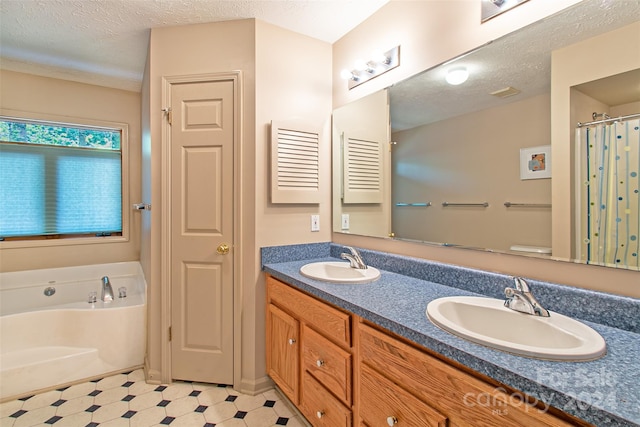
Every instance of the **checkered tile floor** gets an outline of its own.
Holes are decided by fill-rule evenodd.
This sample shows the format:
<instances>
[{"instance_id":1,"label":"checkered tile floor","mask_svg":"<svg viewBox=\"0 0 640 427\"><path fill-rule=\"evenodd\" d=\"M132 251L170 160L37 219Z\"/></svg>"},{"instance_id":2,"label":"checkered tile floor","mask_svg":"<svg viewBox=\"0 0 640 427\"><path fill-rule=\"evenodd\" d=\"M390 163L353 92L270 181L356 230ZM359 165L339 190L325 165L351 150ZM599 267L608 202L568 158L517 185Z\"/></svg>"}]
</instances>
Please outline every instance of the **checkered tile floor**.
<instances>
[{"instance_id":1,"label":"checkered tile floor","mask_svg":"<svg viewBox=\"0 0 640 427\"><path fill-rule=\"evenodd\" d=\"M101 379L0 404L0 427L25 427L29 426L52 427L142 427L146 426L233 427L274 427L278 426L301 427L305 425L287 406L276 391L272 390L255 396L243 395L226 386L186 382L177 382L164 386L145 384L143 370L137 370L127 374L119 374Z\"/></svg>"}]
</instances>

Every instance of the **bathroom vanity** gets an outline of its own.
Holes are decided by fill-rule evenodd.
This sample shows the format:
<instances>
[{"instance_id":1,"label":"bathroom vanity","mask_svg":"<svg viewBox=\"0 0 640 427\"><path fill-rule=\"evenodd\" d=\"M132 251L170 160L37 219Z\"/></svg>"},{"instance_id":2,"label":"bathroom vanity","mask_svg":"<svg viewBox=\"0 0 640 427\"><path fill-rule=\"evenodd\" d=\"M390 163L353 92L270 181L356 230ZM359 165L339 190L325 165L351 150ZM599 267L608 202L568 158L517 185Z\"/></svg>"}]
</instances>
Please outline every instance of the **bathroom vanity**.
<instances>
[{"instance_id":1,"label":"bathroom vanity","mask_svg":"<svg viewBox=\"0 0 640 427\"><path fill-rule=\"evenodd\" d=\"M269 375L313 426L346 427L354 425L373 426L442 426L453 425L496 426L572 426L589 424L555 410L545 411L545 405L535 406L525 401L521 392L506 387L490 379L405 340L355 315L348 313L301 292L281 281L269 276L267 280L267 367Z\"/></svg>"},{"instance_id":2,"label":"bathroom vanity","mask_svg":"<svg viewBox=\"0 0 640 427\"><path fill-rule=\"evenodd\" d=\"M637 407L639 388L627 377L638 370L638 333L590 323L607 341L609 354L592 362L555 362L520 357L468 342L436 327L426 318L425 309L430 300L454 294L471 296L475 292L417 278L419 268L451 274L462 283L474 279L472 271L414 259L401 266L410 274L406 276L388 271L388 266L404 261L365 250L365 260L382 271L380 279L371 283L351 285L315 281L300 274L299 269L310 261L335 260L341 248L327 245L328 252L305 253L306 248L296 245L291 259L281 249L263 250L263 263L267 276L267 367L270 377L313 426L435 426L458 425L491 426L638 425L640 418ZM632 304L621 309L638 314L637 300L621 298L617 303ZM481 287L487 278L475 277ZM486 272L492 280L499 277Z\"/></svg>"}]
</instances>

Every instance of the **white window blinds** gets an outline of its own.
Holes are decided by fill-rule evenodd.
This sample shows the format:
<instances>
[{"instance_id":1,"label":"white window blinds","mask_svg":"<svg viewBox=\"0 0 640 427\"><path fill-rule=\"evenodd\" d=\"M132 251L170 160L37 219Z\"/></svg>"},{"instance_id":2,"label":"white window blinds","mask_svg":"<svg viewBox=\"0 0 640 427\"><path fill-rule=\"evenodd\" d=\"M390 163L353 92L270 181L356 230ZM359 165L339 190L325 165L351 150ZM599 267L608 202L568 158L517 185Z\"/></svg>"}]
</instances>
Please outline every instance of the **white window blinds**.
<instances>
[{"instance_id":1,"label":"white window blinds","mask_svg":"<svg viewBox=\"0 0 640 427\"><path fill-rule=\"evenodd\" d=\"M109 235L122 232L122 155L120 149L108 149L40 144L31 142L7 142L4 134L0 146L0 232L0 238L60 235Z\"/></svg>"}]
</instances>

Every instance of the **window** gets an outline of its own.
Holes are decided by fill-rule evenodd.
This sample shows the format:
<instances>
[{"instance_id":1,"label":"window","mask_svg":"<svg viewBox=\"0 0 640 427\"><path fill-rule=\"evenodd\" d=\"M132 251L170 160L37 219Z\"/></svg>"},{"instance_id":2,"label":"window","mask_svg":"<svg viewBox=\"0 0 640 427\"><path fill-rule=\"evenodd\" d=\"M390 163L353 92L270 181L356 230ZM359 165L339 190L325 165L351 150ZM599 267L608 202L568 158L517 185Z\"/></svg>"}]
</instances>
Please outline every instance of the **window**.
<instances>
[{"instance_id":1,"label":"window","mask_svg":"<svg viewBox=\"0 0 640 427\"><path fill-rule=\"evenodd\" d=\"M28 240L72 237L119 236L123 235L123 187L123 148L126 144L126 125L112 124L98 125L94 124L53 122L0 116L0 240Z\"/></svg>"}]
</instances>

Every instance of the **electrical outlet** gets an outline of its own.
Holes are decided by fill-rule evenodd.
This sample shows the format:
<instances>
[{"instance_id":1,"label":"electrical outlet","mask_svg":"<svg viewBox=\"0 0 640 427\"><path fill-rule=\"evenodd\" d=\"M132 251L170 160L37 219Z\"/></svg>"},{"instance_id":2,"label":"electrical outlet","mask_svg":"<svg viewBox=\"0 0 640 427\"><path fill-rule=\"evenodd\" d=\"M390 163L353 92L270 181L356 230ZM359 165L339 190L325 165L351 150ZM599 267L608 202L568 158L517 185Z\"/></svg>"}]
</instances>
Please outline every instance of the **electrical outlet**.
<instances>
[{"instance_id":1,"label":"electrical outlet","mask_svg":"<svg viewBox=\"0 0 640 427\"><path fill-rule=\"evenodd\" d=\"M319 217L319 215L311 215L311 230L312 232L316 232L320 230Z\"/></svg>"},{"instance_id":2,"label":"electrical outlet","mask_svg":"<svg viewBox=\"0 0 640 427\"><path fill-rule=\"evenodd\" d=\"M349 214L342 214L341 219L342 220L341 225L342 223L341 228L343 230L348 230L350 225L349 224Z\"/></svg>"}]
</instances>

